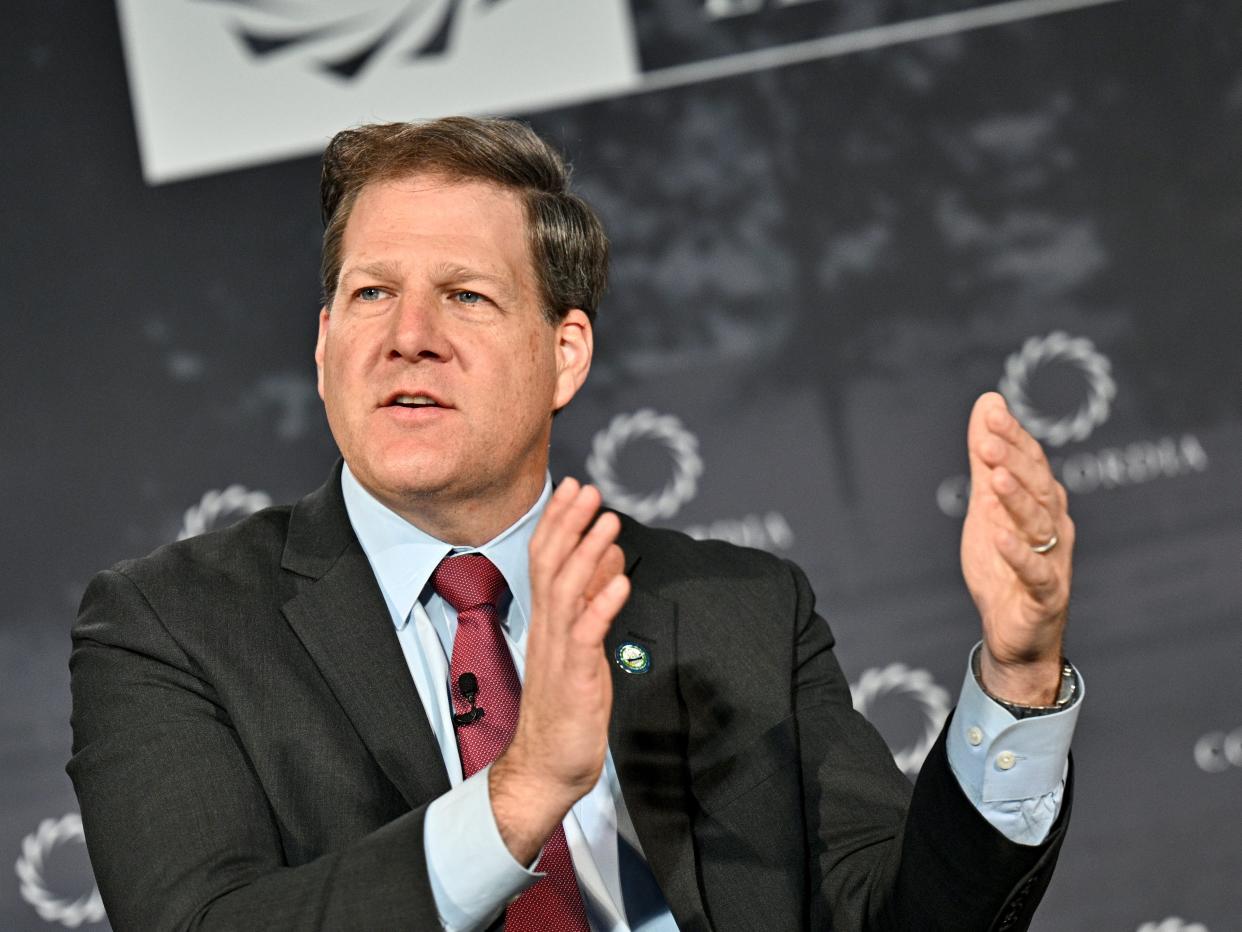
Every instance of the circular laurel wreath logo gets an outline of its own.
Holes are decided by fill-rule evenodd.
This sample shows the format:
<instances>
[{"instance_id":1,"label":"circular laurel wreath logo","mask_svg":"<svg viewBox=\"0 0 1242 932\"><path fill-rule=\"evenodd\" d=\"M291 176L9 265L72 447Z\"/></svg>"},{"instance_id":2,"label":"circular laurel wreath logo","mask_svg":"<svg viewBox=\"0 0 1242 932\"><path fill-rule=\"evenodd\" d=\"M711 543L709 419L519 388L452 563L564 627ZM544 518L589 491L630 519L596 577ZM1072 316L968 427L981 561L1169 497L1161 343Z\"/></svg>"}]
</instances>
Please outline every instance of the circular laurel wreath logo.
<instances>
[{"instance_id":1,"label":"circular laurel wreath logo","mask_svg":"<svg viewBox=\"0 0 1242 932\"><path fill-rule=\"evenodd\" d=\"M697 492L697 482L703 471L703 463L698 451L698 439L673 415L661 415L648 407L632 413L616 415L606 428L596 433L585 467L608 504L631 515L640 522L673 517L683 505L693 499ZM615 465L618 454L624 446L642 437L662 443L671 455L673 462L673 475L663 489L653 494L641 494L628 490L616 476Z\"/></svg>"},{"instance_id":2,"label":"circular laurel wreath logo","mask_svg":"<svg viewBox=\"0 0 1242 932\"><path fill-rule=\"evenodd\" d=\"M203 495L199 503L185 510L182 527L176 540L183 540L203 533L216 527L222 527L271 505L271 497L265 492L247 489L243 486L235 484L221 490L210 490ZM226 517L232 520L220 520Z\"/></svg>"},{"instance_id":3,"label":"circular laurel wreath logo","mask_svg":"<svg viewBox=\"0 0 1242 932\"><path fill-rule=\"evenodd\" d=\"M925 717L924 732L913 746L894 752L894 759L899 769L909 776L917 774L946 720L950 709L950 698L947 691L935 683L930 673L922 669L912 669L901 663L892 663L885 667L867 669L855 684L850 686L854 708L864 717L879 697L894 693L906 694L921 707Z\"/></svg>"},{"instance_id":4,"label":"circular laurel wreath logo","mask_svg":"<svg viewBox=\"0 0 1242 932\"><path fill-rule=\"evenodd\" d=\"M1109 360L1096 350L1092 342L1084 337L1072 337L1062 331L1055 331L1042 338L1034 337L1027 339L1020 351L1009 356L998 389L1006 399L1011 410L1032 434L1052 446L1061 446L1068 442L1085 440L1095 428L1107 420L1116 391ZM1027 388L1032 374L1040 367L1054 361L1059 361L1075 365L1084 375L1087 382L1087 397L1075 412L1067 416L1049 416L1038 411L1028 397Z\"/></svg>"},{"instance_id":5,"label":"circular laurel wreath logo","mask_svg":"<svg viewBox=\"0 0 1242 932\"><path fill-rule=\"evenodd\" d=\"M1158 922L1146 922L1138 928L1137 932L1208 932L1207 927L1201 923L1184 921L1179 917L1173 916Z\"/></svg>"},{"instance_id":6,"label":"circular laurel wreath logo","mask_svg":"<svg viewBox=\"0 0 1242 932\"><path fill-rule=\"evenodd\" d=\"M14 866L20 882L20 894L36 911L41 918L50 922L57 922L68 928L76 928L82 924L102 921L105 917L104 907L97 885L88 893L74 900L58 897L49 890L42 875L45 860L51 852L59 846L73 842L85 844L85 839L81 819L77 813L69 813L58 820L44 819L35 832L25 837L22 842L22 853Z\"/></svg>"}]
</instances>

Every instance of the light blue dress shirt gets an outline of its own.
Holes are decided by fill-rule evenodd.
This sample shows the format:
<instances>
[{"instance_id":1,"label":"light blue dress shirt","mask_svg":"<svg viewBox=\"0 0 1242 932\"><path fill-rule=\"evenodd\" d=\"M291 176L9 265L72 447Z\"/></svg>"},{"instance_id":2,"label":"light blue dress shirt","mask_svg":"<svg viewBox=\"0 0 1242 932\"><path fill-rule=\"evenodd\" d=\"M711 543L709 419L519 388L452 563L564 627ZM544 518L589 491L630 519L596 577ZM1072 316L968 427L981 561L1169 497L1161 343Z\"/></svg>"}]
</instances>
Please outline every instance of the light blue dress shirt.
<instances>
[{"instance_id":1,"label":"light blue dress shirt","mask_svg":"<svg viewBox=\"0 0 1242 932\"><path fill-rule=\"evenodd\" d=\"M452 788L427 808L424 841L431 884L442 926L451 931L486 928L512 899L543 876L513 860L496 826L488 794L488 768L464 780L451 717L449 666L457 624L456 613L428 584L436 565L451 553L481 553L490 558L504 576L511 595L498 609L519 678L524 679L524 659L531 599L526 547L551 493L550 478L536 504L512 526L481 547L459 547L434 539L380 503L361 486L346 465L342 472L342 486L349 519L373 570L392 617L397 636L444 761ZM1083 696L1081 685L1073 704L1061 713L1018 720L984 694L968 668L947 744L950 765L968 798L997 829L1017 843L1038 844L1045 838L1060 809L1070 742ZM610 752L597 785L573 807L562 823L593 932L675 932L677 926L649 872L623 798Z\"/></svg>"}]
</instances>

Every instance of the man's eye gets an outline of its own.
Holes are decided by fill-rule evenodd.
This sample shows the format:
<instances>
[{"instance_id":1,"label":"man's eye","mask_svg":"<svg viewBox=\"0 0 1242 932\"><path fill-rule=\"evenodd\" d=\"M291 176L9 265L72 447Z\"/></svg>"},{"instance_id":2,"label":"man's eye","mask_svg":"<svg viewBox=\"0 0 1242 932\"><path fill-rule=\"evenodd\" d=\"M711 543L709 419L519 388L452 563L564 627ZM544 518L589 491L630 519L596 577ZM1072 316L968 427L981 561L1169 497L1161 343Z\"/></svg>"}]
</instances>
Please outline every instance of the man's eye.
<instances>
[{"instance_id":1,"label":"man's eye","mask_svg":"<svg viewBox=\"0 0 1242 932\"><path fill-rule=\"evenodd\" d=\"M483 295L470 291L461 291L454 294L454 298L461 303L471 305L479 304L487 300Z\"/></svg>"},{"instance_id":2,"label":"man's eye","mask_svg":"<svg viewBox=\"0 0 1242 932\"><path fill-rule=\"evenodd\" d=\"M356 294L359 300L366 302L373 302L378 300L384 296L383 290L376 287L366 287L359 290Z\"/></svg>"}]
</instances>

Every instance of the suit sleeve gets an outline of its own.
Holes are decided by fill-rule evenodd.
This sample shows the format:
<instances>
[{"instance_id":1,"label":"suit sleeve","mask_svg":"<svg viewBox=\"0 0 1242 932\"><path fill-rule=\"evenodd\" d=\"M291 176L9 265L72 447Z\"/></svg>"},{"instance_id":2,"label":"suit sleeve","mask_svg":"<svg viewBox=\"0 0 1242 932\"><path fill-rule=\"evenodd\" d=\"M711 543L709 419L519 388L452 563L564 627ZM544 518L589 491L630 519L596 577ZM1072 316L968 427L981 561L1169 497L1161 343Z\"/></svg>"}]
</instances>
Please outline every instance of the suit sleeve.
<instances>
[{"instance_id":1,"label":"suit sleeve","mask_svg":"<svg viewBox=\"0 0 1242 932\"><path fill-rule=\"evenodd\" d=\"M804 574L790 564L797 595L797 635L794 680L794 697L803 779L804 810L813 882L820 885L810 907L811 927L850 930L942 930L956 932L1025 930L1050 877L1069 817L1069 783L1061 813L1043 845L1019 845L1002 836L970 803L950 769L944 744L951 717L928 756L913 789L895 765L882 737L853 709L848 685L832 651L833 637L826 622L814 610L814 599Z\"/></svg>"},{"instance_id":2,"label":"suit sleeve","mask_svg":"<svg viewBox=\"0 0 1242 932\"><path fill-rule=\"evenodd\" d=\"M226 711L133 582L121 572L100 573L87 589L74 633L71 659L73 755L67 769L80 801L88 849L110 921L117 930L250 929L438 928L438 922L423 853L424 806L401 816L345 848L296 867L286 866L276 820Z\"/></svg>"}]
</instances>

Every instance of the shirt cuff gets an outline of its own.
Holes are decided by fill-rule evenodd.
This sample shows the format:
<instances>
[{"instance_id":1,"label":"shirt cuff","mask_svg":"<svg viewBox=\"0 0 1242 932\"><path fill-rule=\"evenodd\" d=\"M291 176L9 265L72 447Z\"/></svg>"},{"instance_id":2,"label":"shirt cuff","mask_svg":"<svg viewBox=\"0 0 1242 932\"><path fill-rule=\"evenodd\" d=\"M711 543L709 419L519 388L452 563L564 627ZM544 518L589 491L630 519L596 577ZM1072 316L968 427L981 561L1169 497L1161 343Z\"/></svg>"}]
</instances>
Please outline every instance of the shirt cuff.
<instances>
[{"instance_id":1,"label":"shirt cuff","mask_svg":"<svg viewBox=\"0 0 1242 932\"><path fill-rule=\"evenodd\" d=\"M501 837L490 802L489 765L431 803L425 817L424 846L431 886L442 928L453 931L487 927L508 903L544 875L525 868L514 859Z\"/></svg>"},{"instance_id":2,"label":"shirt cuff","mask_svg":"<svg viewBox=\"0 0 1242 932\"><path fill-rule=\"evenodd\" d=\"M1059 791L1064 778L1070 745L1085 692L1085 685L1077 669L1078 689L1073 701L1063 711L1018 719L984 693L968 664L959 702L953 716L947 741L947 751L951 767L968 798L976 805L1037 798Z\"/></svg>"}]
</instances>

